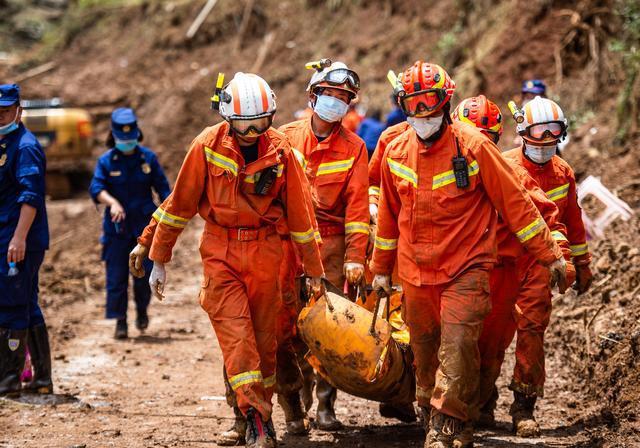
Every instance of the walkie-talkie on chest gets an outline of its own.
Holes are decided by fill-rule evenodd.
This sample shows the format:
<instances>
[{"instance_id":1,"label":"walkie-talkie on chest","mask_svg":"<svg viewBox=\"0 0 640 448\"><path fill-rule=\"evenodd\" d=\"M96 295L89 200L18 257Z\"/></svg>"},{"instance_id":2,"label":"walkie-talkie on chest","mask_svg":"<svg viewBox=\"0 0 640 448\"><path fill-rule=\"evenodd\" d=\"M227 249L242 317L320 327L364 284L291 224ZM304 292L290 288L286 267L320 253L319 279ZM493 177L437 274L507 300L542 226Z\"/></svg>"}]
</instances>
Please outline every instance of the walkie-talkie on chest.
<instances>
[{"instance_id":1,"label":"walkie-talkie on chest","mask_svg":"<svg viewBox=\"0 0 640 448\"><path fill-rule=\"evenodd\" d=\"M469 178L468 163L465 157L462 155L457 138L455 138L455 142L456 146L457 154L452 160L453 170L457 187L461 189L468 188L470 184Z\"/></svg>"}]
</instances>

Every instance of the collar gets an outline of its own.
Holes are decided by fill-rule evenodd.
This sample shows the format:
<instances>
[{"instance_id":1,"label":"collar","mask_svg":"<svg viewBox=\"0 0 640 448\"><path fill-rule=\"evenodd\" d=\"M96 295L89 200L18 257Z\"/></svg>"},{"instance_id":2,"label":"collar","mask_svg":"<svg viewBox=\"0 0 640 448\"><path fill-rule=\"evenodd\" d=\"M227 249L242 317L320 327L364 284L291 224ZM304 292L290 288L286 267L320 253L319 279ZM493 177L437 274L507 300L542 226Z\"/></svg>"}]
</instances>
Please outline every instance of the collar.
<instances>
[{"instance_id":1,"label":"collar","mask_svg":"<svg viewBox=\"0 0 640 448\"><path fill-rule=\"evenodd\" d=\"M284 142L281 142L277 147L272 137L273 130L269 128L266 132L258 137L258 160L246 165L241 169L247 174L253 174L269 166L272 166L280 161L280 155ZM222 138L221 145L223 148L235 154L237 159L244 162L244 158L237 140L232 132L228 123L226 123L222 126L227 126L223 133L224 137Z\"/></svg>"},{"instance_id":2,"label":"collar","mask_svg":"<svg viewBox=\"0 0 640 448\"><path fill-rule=\"evenodd\" d=\"M145 155L140 149L139 144L134 150L134 154L128 156L123 153L118 149L114 147L112 148L111 161L116 161L121 159L126 160L130 157L133 159L136 155L141 161L145 161Z\"/></svg>"},{"instance_id":3,"label":"collar","mask_svg":"<svg viewBox=\"0 0 640 448\"><path fill-rule=\"evenodd\" d=\"M10 133L1 137L0 137L0 147L3 151L7 149L14 139L18 138L19 135L24 128L25 130L24 124L20 121L19 125L18 123L18 128ZM1 145L5 145L5 147L2 147Z\"/></svg>"},{"instance_id":4,"label":"collar","mask_svg":"<svg viewBox=\"0 0 640 448\"><path fill-rule=\"evenodd\" d=\"M313 130L312 123L311 124L312 117L306 118L306 129L307 133L311 138L314 145L312 152L319 150L325 150L330 148L335 149L338 147L333 145L334 140L338 138L342 128L341 122L335 123L331 133L321 141L319 141Z\"/></svg>"}]
</instances>

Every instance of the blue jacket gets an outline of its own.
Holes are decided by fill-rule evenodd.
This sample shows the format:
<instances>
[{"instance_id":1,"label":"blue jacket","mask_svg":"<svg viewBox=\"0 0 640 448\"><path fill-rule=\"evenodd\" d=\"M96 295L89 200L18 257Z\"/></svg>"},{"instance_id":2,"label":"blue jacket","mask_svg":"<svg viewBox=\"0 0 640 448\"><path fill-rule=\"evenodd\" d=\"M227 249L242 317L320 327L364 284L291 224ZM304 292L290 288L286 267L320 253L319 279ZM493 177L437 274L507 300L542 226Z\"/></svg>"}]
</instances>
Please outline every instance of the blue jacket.
<instances>
[{"instance_id":1,"label":"blue jacket","mask_svg":"<svg viewBox=\"0 0 640 448\"><path fill-rule=\"evenodd\" d=\"M27 236L26 245L27 251L42 251L48 249L49 241L49 233L45 202L45 183L46 161L44 151L34 135L21 123L18 129L5 136L0 141L0 255L6 260L8 246L18 224L22 204L28 204L36 208L36 216Z\"/></svg>"},{"instance_id":2,"label":"blue jacket","mask_svg":"<svg viewBox=\"0 0 640 448\"><path fill-rule=\"evenodd\" d=\"M385 125L380 121L370 117L363 119L358 129L357 133L364 141L370 158L372 152L374 151L381 133L385 130Z\"/></svg>"},{"instance_id":3,"label":"blue jacket","mask_svg":"<svg viewBox=\"0 0 640 448\"><path fill-rule=\"evenodd\" d=\"M102 155L98 160L90 187L90 193L94 202L98 203L97 197L101 191L105 190L120 202L124 209L126 215L125 220L117 226L111 221L110 207L106 208L103 220L103 243L112 237L126 239L138 237L149 222L152 214L157 207L153 201L152 188L156 192L162 202L170 193L170 188L168 182L155 154L149 149L142 146L137 146L132 155L125 155L114 147Z\"/></svg>"},{"instance_id":4,"label":"blue jacket","mask_svg":"<svg viewBox=\"0 0 640 448\"><path fill-rule=\"evenodd\" d=\"M398 107L396 107L387 115L386 120L386 127L390 127L396 124L406 121L406 116L402 110Z\"/></svg>"}]
</instances>

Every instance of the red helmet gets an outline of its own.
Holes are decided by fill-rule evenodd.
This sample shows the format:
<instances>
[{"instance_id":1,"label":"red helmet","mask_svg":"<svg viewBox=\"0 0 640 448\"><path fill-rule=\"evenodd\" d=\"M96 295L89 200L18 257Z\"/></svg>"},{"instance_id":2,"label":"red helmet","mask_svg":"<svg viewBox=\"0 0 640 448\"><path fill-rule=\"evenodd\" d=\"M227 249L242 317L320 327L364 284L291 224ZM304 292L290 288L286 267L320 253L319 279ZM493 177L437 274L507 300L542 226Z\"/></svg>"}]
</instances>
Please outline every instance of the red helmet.
<instances>
[{"instance_id":1,"label":"red helmet","mask_svg":"<svg viewBox=\"0 0 640 448\"><path fill-rule=\"evenodd\" d=\"M498 106L493 102L489 100L483 95L476 96L465 99L458 105L453 113L453 119L473 125L491 138L497 143L503 131L502 118L501 112Z\"/></svg>"},{"instance_id":2,"label":"red helmet","mask_svg":"<svg viewBox=\"0 0 640 448\"><path fill-rule=\"evenodd\" d=\"M450 100L455 90L455 83L443 68L435 64L417 61L414 65L407 69L399 75L397 89L398 102L405 115L413 117L417 116L422 117L434 114L442 109Z\"/></svg>"}]
</instances>

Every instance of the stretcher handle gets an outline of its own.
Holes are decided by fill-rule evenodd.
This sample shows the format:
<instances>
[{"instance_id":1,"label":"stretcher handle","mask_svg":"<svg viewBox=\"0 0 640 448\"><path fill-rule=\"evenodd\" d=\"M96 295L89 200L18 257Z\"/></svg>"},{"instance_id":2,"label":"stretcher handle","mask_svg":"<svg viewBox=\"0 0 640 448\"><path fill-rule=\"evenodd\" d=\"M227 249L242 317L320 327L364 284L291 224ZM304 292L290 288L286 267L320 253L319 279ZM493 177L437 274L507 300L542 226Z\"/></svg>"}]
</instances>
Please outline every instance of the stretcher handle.
<instances>
[{"instance_id":1,"label":"stretcher handle","mask_svg":"<svg viewBox=\"0 0 640 448\"><path fill-rule=\"evenodd\" d=\"M376 334L375 327L380 306L380 302L382 298L387 297L387 307L389 302L389 295L383 290L376 291L376 302L372 320L371 325L369 332L370 335L375 336Z\"/></svg>"}]
</instances>

